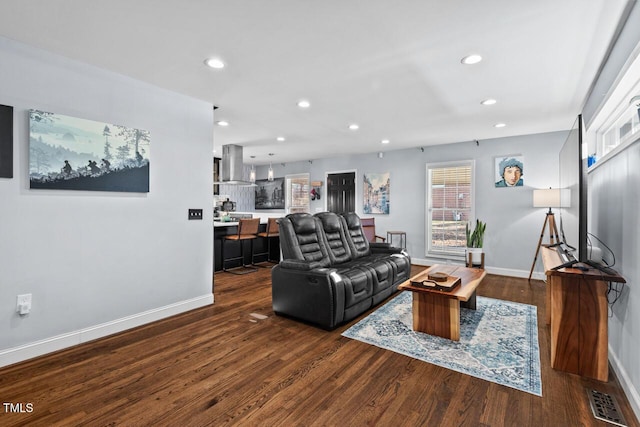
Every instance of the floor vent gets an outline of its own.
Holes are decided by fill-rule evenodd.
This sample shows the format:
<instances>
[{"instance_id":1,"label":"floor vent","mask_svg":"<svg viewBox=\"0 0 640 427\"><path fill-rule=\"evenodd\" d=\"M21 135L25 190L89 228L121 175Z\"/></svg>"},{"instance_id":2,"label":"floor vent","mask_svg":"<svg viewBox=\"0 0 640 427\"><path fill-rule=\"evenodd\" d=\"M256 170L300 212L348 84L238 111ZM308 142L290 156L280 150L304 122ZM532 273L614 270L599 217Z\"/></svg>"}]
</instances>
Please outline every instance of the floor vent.
<instances>
[{"instance_id":1,"label":"floor vent","mask_svg":"<svg viewBox=\"0 0 640 427\"><path fill-rule=\"evenodd\" d=\"M591 408L595 418L621 427L627 427L626 421L623 416L615 397L595 390L587 390Z\"/></svg>"}]
</instances>

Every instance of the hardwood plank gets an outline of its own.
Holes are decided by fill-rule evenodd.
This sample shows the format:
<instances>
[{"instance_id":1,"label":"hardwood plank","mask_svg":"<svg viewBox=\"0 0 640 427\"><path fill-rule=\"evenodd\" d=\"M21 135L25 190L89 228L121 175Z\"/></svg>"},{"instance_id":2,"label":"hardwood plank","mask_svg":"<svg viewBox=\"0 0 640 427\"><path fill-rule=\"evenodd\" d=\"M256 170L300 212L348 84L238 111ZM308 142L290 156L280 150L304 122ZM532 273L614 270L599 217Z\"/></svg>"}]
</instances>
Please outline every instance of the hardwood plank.
<instances>
[{"instance_id":1,"label":"hardwood plank","mask_svg":"<svg viewBox=\"0 0 640 427\"><path fill-rule=\"evenodd\" d=\"M484 399L485 400L479 418L479 424L484 425L500 426L509 425L516 425L514 424L507 424L509 396L502 388L497 386L494 384L489 384Z\"/></svg>"},{"instance_id":2,"label":"hardwood plank","mask_svg":"<svg viewBox=\"0 0 640 427\"><path fill-rule=\"evenodd\" d=\"M241 276L225 273L216 274L215 304L60 352L0 369L0 396L4 402L32 402L35 410L30 414L0 412L0 426L132 425L139 426L236 426L418 425L439 426L462 425L485 426L543 426L568 425L603 426L591 416L585 389L593 388L616 397L630 426L639 426L613 372L609 369L609 381L604 383L551 369L549 327L545 323L545 287L544 282L487 275L477 290L478 295L536 305L538 312L538 333L540 342L543 396L539 397L471 377L341 336L341 332L367 314L330 332L275 315L271 308L271 285L269 269L260 269L257 273ZM257 320L250 313L264 314L267 319ZM412 274L417 274L424 267L412 266Z\"/></svg>"}]
</instances>

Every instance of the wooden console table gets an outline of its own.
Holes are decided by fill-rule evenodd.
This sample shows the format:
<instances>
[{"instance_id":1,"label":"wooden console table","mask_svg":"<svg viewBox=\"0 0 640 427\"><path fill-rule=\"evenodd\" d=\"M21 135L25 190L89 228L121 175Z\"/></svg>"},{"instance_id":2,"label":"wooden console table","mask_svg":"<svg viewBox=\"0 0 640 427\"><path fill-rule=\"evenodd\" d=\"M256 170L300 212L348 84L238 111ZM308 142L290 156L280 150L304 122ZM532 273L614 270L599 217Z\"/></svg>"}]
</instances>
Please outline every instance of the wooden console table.
<instances>
[{"instance_id":1,"label":"wooden console table","mask_svg":"<svg viewBox=\"0 0 640 427\"><path fill-rule=\"evenodd\" d=\"M550 324L551 346L551 366L555 369L608 382L608 323L607 282L616 282L625 283L625 279L618 274L610 275L595 269L584 271L574 268L552 269L563 263L555 250L542 247L542 256L547 282L546 324Z\"/></svg>"}]
</instances>

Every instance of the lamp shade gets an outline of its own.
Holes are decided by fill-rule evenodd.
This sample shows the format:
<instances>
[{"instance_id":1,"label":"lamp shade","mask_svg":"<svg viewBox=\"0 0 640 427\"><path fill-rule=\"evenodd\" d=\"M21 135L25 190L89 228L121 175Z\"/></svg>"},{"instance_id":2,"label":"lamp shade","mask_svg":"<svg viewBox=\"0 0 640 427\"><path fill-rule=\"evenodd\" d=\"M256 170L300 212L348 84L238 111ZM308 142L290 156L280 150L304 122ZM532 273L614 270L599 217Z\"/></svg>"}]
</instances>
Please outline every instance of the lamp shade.
<instances>
[{"instance_id":1,"label":"lamp shade","mask_svg":"<svg viewBox=\"0 0 640 427\"><path fill-rule=\"evenodd\" d=\"M556 189L550 188L548 189L543 189L533 190L533 207L555 208L564 207L570 207L570 189Z\"/></svg>"}]
</instances>

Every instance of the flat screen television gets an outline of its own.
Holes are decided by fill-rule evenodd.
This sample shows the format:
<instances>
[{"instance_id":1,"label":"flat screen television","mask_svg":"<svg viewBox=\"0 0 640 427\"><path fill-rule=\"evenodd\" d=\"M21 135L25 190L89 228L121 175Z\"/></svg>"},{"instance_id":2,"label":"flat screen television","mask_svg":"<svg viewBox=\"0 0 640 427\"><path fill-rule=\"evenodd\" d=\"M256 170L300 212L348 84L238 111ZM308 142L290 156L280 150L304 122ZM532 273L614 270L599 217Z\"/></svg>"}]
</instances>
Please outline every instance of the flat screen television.
<instances>
[{"instance_id":1,"label":"flat screen television","mask_svg":"<svg viewBox=\"0 0 640 427\"><path fill-rule=\"evenodd\" d=\"M600 261L592 261L590 236L587 229L588 221L588 151L584 139L584 130L582 116L579 114L569 133L559 153L559 188L570 189L570 202L561 199L561 205L566 207L560 208L560 231L562 243L557 246L564 263L554 268L572 267L584 270L595 268L609 274L618 274Z\"/></svg>"},{"instance_id":2,"label":"flat screen television","mask_svg":"<svg viewBox=\"0 0 640 427\"><path fill-rule=\"evenodd\" d=\"M582 116L578 115L559 153L559 188L570 190L570 200L561 200L561 205L566 206L560 209L560 232L563 243L571 252L575 259L572 263L581 262L585 264L588 260L588 245L587 222L588 218L587 189L588 182L587 151L583 144L583 125ZM564 264L572 264L568 262Z\"/></svg>"}]
</instances>

